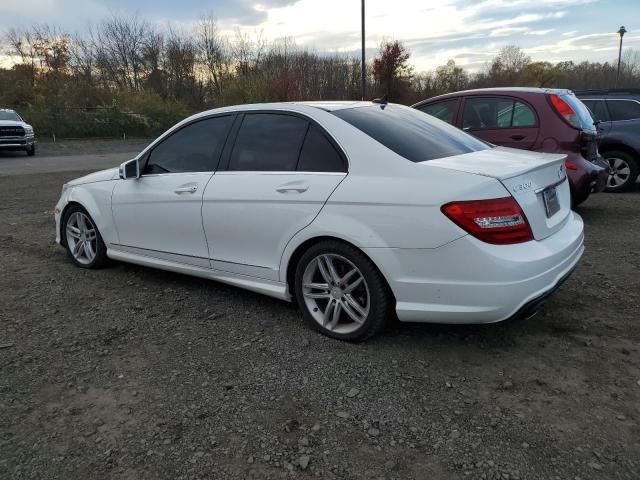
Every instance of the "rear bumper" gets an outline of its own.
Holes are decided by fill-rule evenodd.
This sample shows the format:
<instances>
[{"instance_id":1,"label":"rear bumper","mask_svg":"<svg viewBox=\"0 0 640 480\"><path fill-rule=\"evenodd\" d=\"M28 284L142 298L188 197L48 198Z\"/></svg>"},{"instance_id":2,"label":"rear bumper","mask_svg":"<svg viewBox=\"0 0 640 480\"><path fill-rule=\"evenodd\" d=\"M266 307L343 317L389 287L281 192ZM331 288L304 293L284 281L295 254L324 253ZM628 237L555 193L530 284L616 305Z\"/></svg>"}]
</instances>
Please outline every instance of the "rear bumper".
<instances>
[{"instance_id":1,"label":"rear bumper","mask_svg":"<svg viewBox=\"0 0 640 480\"><path fill-rule=\"evenodd\" d=\"M577 166L577 170L566 169L571 182L572 191L575 203L581 203L592 193L600 192L604 190L606 186L609 172L608 165L605 160L600 157L596 162L591 162L587 160L579 154L569 153L567 159Z\"/></svg>"},{"instance_id":2,"label":"rear bumper","mask_svg":"<svg viewBox=\"0 0 640 480\"><path fill-rule=\"evenodd\" d=\"M524 315L560 285L575 268L584 252L582 219L572 211L560 230L544 240L512 245L490 245L470 236L463 237L437 249L365 249L367 253L378 266L387 279L396 298L396 312L401 321L444 323L493 323Z\"/></svg>"}]
</instances>

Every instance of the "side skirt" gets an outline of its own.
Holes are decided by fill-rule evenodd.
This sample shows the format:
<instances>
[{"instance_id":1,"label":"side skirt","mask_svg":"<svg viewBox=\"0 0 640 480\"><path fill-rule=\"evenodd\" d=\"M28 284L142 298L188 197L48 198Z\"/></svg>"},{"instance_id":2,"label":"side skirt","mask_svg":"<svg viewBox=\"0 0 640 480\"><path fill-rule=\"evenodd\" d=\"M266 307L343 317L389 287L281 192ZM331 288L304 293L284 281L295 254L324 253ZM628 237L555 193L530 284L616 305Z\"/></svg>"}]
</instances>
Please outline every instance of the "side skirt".
<instances>
[{"instance_id":1,"label":"side skirt","mask_svg":"<svg viewBox=\"0 0 640 480\"><path fill-rule=\"evenodd\" d=\"M287 292L286 284L279 282L268 280L259 279L254 277L196 266L175 262L135 253L126 252L112 248L107 248L107 256L112 259L128 263L170 271L183 274L190 275L217 281L276 298L282 300L291 301L290 295Z\"/></svg>"}]
</instances>

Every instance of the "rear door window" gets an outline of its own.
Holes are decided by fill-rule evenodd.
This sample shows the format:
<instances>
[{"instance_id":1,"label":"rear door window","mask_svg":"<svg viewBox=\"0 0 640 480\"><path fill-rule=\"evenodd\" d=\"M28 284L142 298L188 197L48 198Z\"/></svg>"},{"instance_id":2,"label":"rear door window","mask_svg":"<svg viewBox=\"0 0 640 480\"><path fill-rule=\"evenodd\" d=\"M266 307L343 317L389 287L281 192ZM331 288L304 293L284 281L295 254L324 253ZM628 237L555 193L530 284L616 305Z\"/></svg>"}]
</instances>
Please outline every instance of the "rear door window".
<instances>
[{"instance_id":1,"label":"rear door window","mask_svg":"<svg viewBox=\"0 0 640 480\"><path fill-rule=\"evenodd\" d=\"M230 157L228 170L237 171L295 171L299 156L308 126L308 121L297 116L271 113L253 113L245 115L239 130L235 144Z\"/></svg>"},{"instance_id":2,"label":"rear door window","mask_svg":"<svg viewBox=\"0 0 640 480\"><path fill-rule=\"evenodd\" d=\"M437 118L450 124L454 124L454 116L457 106L458 102L457 98L452 100L442 101L417 107L417 109L423 112L433 116Z\"/></svg>"},{"instance_id":3,"label":"rear door window","mask_svg":"<svg viewBox=\"0 0 640 480\"><path fill-rule=\"evenodd\" d=\"M346 172L345 164L342 157L336 149L318 127L314 125L310 125L302 147L297 168L298 171L317 172Z\"/></svg>"},{"instance_id":4,"label":"rear door window","mask_svg":"<svg viewBox=\"0 0 640 480\"><path fill-rule=\"evenodd\" d=\"M474 152L491 148L488 144L452 126L437 120L414 109L397 105L371 106L348 108L330 112L355 127L394 152L410 161L417 162Z\"/></svg>"},{"instance_id":5,"label":"rear door window","mask_svg":"<svg viewBox=\"0 0 640 480\"><path fill-rule=\"evenodd\" d=\"M480 97L480 98L465 98L463 114L463 129L468 130L515 128L536 127L536 118L534 113L531 108L522 102L505 98Z\"/></svg>"},{"instance_id":6,"label":"rear door window","mask_svg":"<svg viewBox=\"0 0 640 480\"><path fill-rule=\"evenodd\" d=\"M632 100L613 100L607 99L607 105L612 121L631 120L640 118L640 103Z\"/></svg>"}]
</instances>

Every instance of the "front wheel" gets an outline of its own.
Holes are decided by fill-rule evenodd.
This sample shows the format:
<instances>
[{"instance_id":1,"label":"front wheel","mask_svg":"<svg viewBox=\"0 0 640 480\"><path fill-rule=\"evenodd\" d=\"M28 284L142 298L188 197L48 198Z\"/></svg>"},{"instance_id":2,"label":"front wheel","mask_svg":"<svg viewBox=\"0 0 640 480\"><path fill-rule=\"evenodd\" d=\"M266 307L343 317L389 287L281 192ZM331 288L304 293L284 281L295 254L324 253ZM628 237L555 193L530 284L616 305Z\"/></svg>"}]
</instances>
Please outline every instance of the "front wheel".
<instances>
[{"instance_id":1,"label":"front wheel","mask_svg":"<svg viewBox=\"0 0 640 480\"><path fill-rule=\"evenodd\" d=\"M106 247L98 230L93 220L85 209L79 205L74 204L66 211L62 226L62 233L65 247L69 256L76 265L82 268L101 268L107 264Z\"/></svg>"},{"instance_id":2,"label":"front wheel","mask_svg":"<svg viewBox=\"0 0 640 480\"><path fill-rule=\"evenodd\" d=\"M633 156L623 151L609 151L603 155L609 163L610 169L605 191L610 192L619 192L629 188L634 184L638 176L639 168L637 161Z\"/></svg>"},{"instance_id":3,"label":"front wheel","mask_svg":"<svg viewBox=\"0 0 640 480\"><path fill-rule=\"evenodd\" d=\"M360 250L348 244L337 241L323 241L311 247L302 257L297 265L295 277L295 289L297 301L307 322L314 328L331 337L348 341L362 341L382 331L392 312L393 298L385 279L372 262Z\"/></svg>"},{"instance_id":4,"label":"front wheel","mask_svg":"<svg viewBox=\"0 0 640 480\"><path fill-rule=\"evenodd\" d=\"M36 149L35 144L31 146L31 148L27 150L27 155L30 156L34 156L36 152Z\"/></svg>"}]
</instances>

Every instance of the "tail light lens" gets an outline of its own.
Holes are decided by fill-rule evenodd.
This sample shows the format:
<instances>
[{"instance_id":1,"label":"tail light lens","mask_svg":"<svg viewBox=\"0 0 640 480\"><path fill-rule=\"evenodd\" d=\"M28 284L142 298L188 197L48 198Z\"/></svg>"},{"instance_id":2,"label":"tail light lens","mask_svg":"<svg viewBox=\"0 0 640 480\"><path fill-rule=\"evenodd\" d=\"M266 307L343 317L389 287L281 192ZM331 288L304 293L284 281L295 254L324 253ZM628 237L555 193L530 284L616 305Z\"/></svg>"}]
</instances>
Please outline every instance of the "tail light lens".
<instances>
[{"instance_id":1,"label":"tail light lens","mask_svg":"<svg viewBox=\"0 0 640 480\"><path fill-rule=\"evenodd\" d=\"M573 108L558 95L552 93L549 97L552 105L558 114L568 123L575 128L581 129L581 125L577 115Z\"/></svg>"},{"instance_id":2,"label":"tail light lens","mask_svg":"<svg viewBox=\"0 0 640 480\"><path fill-rule=\"evenodd\" d=\"M528 221L524 213L512 196L495 199L467 201L458 201L445 204L441 208L442 213L468 233L481 240L493 244L515 244L533 240L533 235Z\"/></svg>"},{"instance_id":3,"label":"tail light lens","mask_svg":"<svg viewBox=\"0 0 640 480\"><path fill-rule=\"evenodd\" d=\"M565 160L565 165L566 169L571 170L576 170L578 169L577 165L573 162L568 160Z\"/></svg>"}]
</instances>

